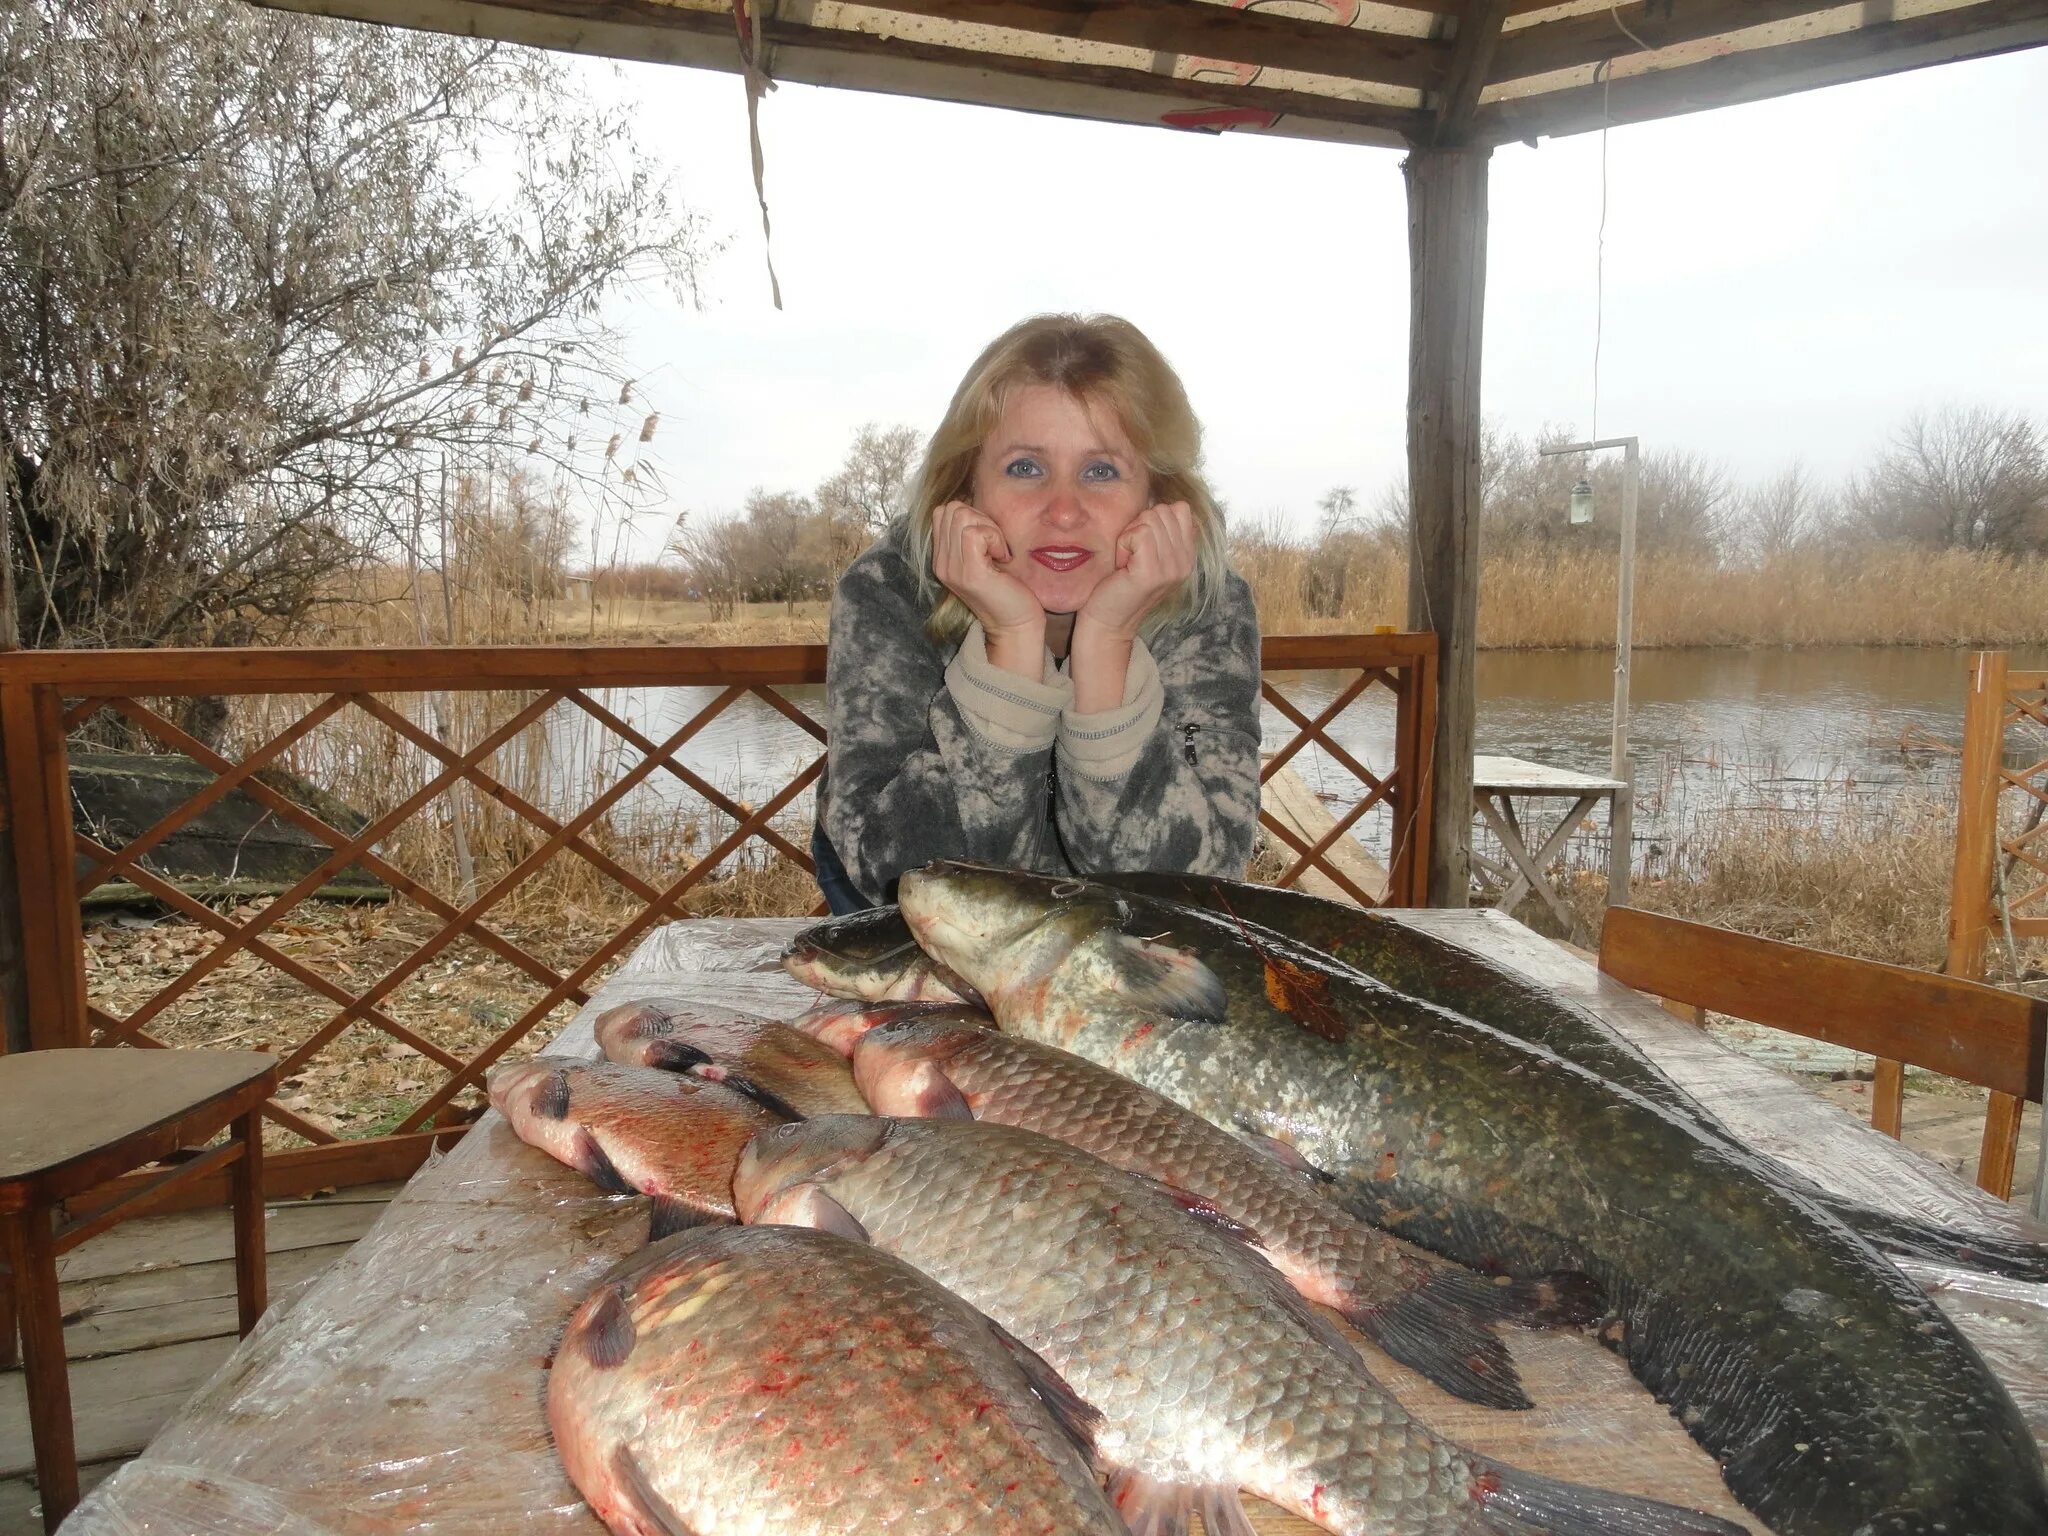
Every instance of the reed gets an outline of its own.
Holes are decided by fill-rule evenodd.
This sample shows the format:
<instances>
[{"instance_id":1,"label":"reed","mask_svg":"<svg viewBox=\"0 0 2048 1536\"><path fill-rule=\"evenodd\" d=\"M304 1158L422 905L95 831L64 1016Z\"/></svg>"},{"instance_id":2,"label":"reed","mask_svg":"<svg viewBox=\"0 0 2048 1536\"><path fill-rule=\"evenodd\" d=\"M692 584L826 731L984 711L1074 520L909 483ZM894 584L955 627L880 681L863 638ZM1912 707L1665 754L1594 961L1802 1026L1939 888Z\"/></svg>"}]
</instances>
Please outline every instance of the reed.
<instances>
[{"instance_id":1,"label":"reed","mask_svg":"<svg viewBox=\"0 0 2048 1536\"><path fill-rule=\"evenodd\" d=\"M1633 643L1645 648L1866 645L2024 645L2048 643L2048 561L1966 551L1928 551L1885 546L1848 550L1796 552L1752 566L1727 566L1704 554L1648 554L1638 561ZM1237 564L1256 594L1263 628L1270 633L1339 632L1407 624L1407 553L1392 539L1346 533L1317 540L1292 539L1266 525L1241 531L1232 547ZM1482 563L1477 644L1490 649L1597 649L1613 645L1619 569L1613 552L1532 545L1490 556Z\"/></svg>"}]
</instances>

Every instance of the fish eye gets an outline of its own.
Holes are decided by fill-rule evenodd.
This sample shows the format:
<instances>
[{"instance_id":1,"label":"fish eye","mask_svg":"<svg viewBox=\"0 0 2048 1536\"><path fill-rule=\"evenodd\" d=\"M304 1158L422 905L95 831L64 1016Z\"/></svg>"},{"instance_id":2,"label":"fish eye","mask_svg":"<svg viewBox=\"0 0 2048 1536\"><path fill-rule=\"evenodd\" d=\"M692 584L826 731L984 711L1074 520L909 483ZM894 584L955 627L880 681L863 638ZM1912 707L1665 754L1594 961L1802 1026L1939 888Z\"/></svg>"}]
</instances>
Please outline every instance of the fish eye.
<instances>
[{"instance_id":1,"label":"fish eye","mask_svg":"<svg viewBox=\"0 0 2048 1536\"><path fill-rule=\"evenodd\" d=\"M777 1138L785 1141L795 1136L800 1128L800 1123L793 1122L780 1125L774 1128L774 1133Z\"/></svg>"},{"instance_id":2,"label":"fish eye","mask_svg":"<svg viewBox=\"0 0 2048 1536\"><path fill-rule=\"evenodd\" d=\"M1055 900L1065 900L1082 894L1086 889L1085 883L1077 881L1061 883L1053 887L1050 893Z\"/></svg>"}]
</instances>

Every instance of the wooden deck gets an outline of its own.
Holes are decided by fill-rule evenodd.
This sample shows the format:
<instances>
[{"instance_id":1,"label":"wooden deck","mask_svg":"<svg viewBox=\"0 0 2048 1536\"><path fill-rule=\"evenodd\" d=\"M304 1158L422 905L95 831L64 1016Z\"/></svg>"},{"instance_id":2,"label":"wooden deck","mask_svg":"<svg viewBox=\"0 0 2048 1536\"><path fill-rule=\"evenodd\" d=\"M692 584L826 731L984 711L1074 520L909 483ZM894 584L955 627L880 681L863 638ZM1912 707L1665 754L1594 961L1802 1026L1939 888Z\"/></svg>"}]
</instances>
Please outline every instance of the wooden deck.
<instances>
[{"instance_id":1,"label":"wooden deck","mask_svg":"<svg viewBox=\"0 0 2048 1536\"><path fill-rule=\"evenodd\" d=\"M82 1488L87 1490L140 1450L187 1396L225 1361L237 1341L232 1227L227 1209L142 1218L120 1225L81 1246L59 1262ZM399 1185L394 1182L270 1205L267 1220L271 1309L289 1306L299 1292L368 1230ZM0 1536L41 1536L23 1378L18 1368L0 1374Z\"/></svg>"},{"instance_id":2,"label":"wooden deck","mask_svg":"<svg viewBox=\"0 0 2048 1536\"><path fill-rule=\"evenodd\" d=\"M68 1341L84 1490L140 1451L162 1422L226 1359L236 1342L232 1235L227 1211L149 1217L128 1223L82 1246L62 1264ZM371 1226L398 1184L383 1184L270 1206L268 1225L272 1308L284 1307ZM0 1536L41 1536L21 1374L16 1370L0 1374ZM1905 1142L1952 1169L1973 1166L1982 1124L1981 1099L1909 1092L1905 1107ZM2035 1177L2041 1111L2029 1105L2012 1203L2024 1210ZM1825 1098L1867 1114L1867 1103L1848 1082L1822 1089Z\"/></svg>"}]
</instances>

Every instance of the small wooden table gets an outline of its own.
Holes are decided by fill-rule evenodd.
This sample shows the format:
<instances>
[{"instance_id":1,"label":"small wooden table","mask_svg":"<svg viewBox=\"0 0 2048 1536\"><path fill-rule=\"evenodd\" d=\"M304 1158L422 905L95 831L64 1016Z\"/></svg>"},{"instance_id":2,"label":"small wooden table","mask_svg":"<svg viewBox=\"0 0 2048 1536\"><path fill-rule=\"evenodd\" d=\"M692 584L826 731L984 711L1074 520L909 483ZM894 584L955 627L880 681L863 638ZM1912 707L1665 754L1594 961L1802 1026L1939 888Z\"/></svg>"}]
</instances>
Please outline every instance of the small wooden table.
<instances>
[{"instance_id":1,"label":"small wooden table","mask_svg":"<svg viewBox=\"0 0 2048 1536\"><path fill-rule=\"evenodd\" d=\"M0 1275L0 1363L13 1363L17 1313L44 1526L52 1532L78 1502L78 1478L55 1258L82 1241L160 1201L168 1188L226 1164L233 1193L239 1323L246 1337L266 1303L259 1105L276 1089L279 1062L267 1053L200 1050L59 1049L0 1056L0 1227L7 1272ZM203 1143L226 1126L232 1129L226 1144L185 1158L139 1189L67 1216L53 1229L50 1217L61 1203L149 1163L173 1158L189 1143Z\"/></svg>"},{"instance_id":2,"label":"small wooden table","mask_svg":"<svg viewBox=\"0 0 2048 1536\"><path fill-rule=\"evenodd\" d=\"M1534 890L1569 931L1577 932L1571 913L1544 873L1575 829L1601 800L1608 800L1612 844L1609 867L1609 904L1627 903L1632 792L1628 784L1618 779L1581 773L1508 756L1479 755L1474 757L1473 805L1500 841L1509 863L1504 865L1473 852L1473 863L1508 883L1493 907L1510 914L1525 893ZM1570 798L1573 802L1563 819L1532 855L1513 804L1516 798Z\"/></svg>"}]
</instances>

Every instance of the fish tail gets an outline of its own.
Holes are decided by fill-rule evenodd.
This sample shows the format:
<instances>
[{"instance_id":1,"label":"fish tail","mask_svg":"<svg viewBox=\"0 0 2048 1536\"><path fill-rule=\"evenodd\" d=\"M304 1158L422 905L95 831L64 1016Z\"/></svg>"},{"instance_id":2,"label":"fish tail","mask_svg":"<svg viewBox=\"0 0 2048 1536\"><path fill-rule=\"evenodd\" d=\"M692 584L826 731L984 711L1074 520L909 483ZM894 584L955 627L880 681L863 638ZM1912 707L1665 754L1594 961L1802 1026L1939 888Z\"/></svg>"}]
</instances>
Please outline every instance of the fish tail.
<instances>
[{"instance_id":1,"label":"fish tail","mask_svg":"<svg viewBox=\"0 0 2048 1536\"><path fill-rule=\"evenodd\" d=\"M1502 1409L1527 1409L1533 1406L1523 1389L1512 1356L1488 1324L1502 1314L1502 1292L1480 1275L1450 1270L1391 1300L1367 1307L1338 1308L1342 1317L1395 1360L1418 1372L1446 1391L1466 1401Z\"/></svg>"},{"instance_id":2,"label":"fish tail","mask_svg":"<svg viewBox=\"0 0 2048 1536\"><path fill-rule=\"evenodd\" d=\"M1747 1528L1706 1513L1644 1498L1562 1481L1474 1457L1471 1486L1473 1509L1456 1528L1462 1536L1747 1536Z\"/></svg>"}]
</instances>

